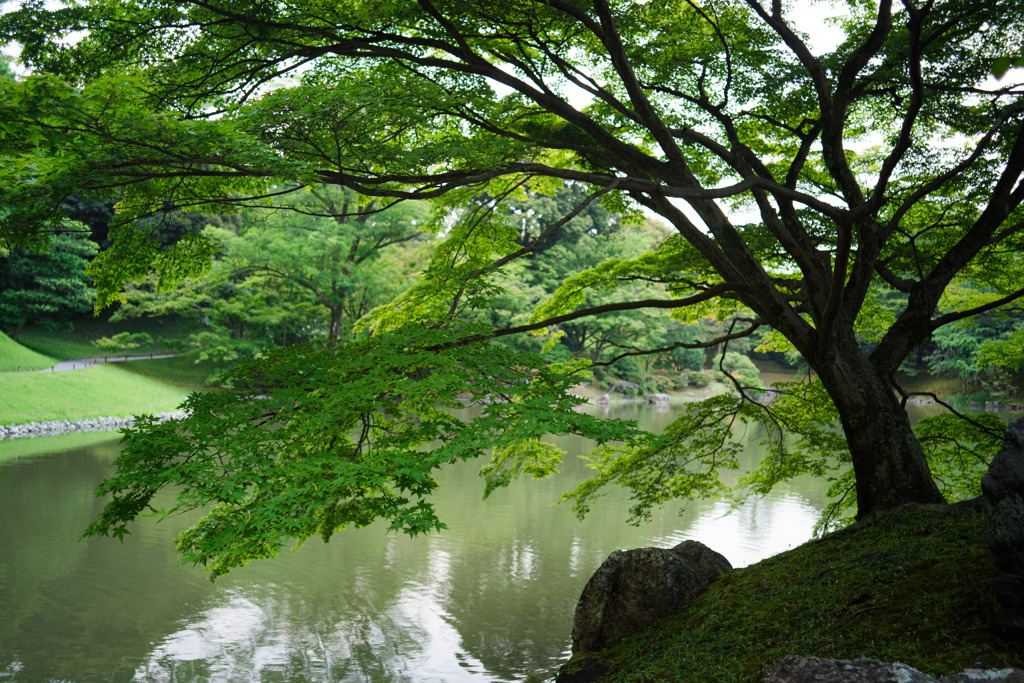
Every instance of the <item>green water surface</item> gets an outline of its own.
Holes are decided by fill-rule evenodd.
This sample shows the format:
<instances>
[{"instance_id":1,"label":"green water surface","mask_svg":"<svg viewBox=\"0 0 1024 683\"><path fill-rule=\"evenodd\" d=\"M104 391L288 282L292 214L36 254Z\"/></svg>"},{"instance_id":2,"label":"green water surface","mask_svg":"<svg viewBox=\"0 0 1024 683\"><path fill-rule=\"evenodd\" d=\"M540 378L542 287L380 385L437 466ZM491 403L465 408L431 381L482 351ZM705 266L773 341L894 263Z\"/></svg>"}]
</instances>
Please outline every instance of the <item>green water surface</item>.
<instances>
[{"instance_id":1,"label":"green water surface","mask_svg":"<svg viewBox=\"0 0 1024 683\"><path fill-rule=\"evenodd\" d=\"M442 473L438 507L448 531L412 539L387 533L383 525L337 533L328 545L314 539L294 553L246 566L211 584L200 568L178 565L172 540L193 518L139 522L124 544L112 539L77 540L103 504L92 494L117 455L117 434L0 442L0 681L465 681L510 681L549 674L568 653L574 604L591 573L615 549L649 546L669 547L685 539L697 539L724 554L736 567L749 564L807 540L824 499L824 481L799 480L726 516L728 502L692 502L680 517L678 506L663 510L641 528L625 524L628 499L615 490L582 523L554 501L587 474L579 458L591 445L575 438L557 440L570 453L562 474L545 481L524 480L482 502L483 485L474 462L454 466ZM661 429L672 417L672 412L626 405L609 414L638 420L650 429ZM755 442L746 449L750 464L760 456Z\"/></svg>"}]
</instances>

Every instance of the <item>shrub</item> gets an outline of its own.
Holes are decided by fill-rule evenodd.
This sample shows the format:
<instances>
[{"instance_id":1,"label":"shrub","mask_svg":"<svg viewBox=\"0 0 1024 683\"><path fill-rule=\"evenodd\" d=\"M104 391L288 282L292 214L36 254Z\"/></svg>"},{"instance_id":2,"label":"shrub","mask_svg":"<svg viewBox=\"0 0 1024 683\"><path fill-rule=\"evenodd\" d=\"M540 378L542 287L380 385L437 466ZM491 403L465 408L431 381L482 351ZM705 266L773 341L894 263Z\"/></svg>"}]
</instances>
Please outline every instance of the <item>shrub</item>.
<instances>
[{"instance_id":1,"label":"shrub","mask_svg":"<svg viewBox=\"0 0 1024 683\"><path fill-rule=\"evenodd\" d=\"M696 388L707 388L712 382L713 378L711 374L698 371L691 371L680 374L678 378L681 385Z\"/></svg>"},{"instance_id":2,"label":"shrub","mask_svg":"<svg viewBox=\"0 0 1024 683\"><path fill-rule=\"evenodd\" d=\"M728 373L739 380L741 384L747 387L764 388L759 377L759 372L756 366L750 358L742 354L729 352L725 354L724 359L716 359L715 364L716 368L722 367Z\"/></svg>"},{"instance_id":3,"label":"shrub","mask_svg":"<svg viewBox=\"0 0 1024 683\"><path fill-rule=\"evenodd\" d=\"M654 378L649 376L642 379L640 383L639 393L643 395L655 393L662 393L667 390L662 387L667 386L667 382L660 383Z\"/></svg>"},{"instance_id":4,"label":"shrub","mask_svg":"<svg viewBox=\"0 0 1024 683\"><path fill-rule=\"evenodd\" d=\"M102 337L94 341L93 345L103 352L110 352L128 350L137 348L141 346L149 346L153 344L153 339L149 334L144 332L136 333L123 332L117 334L112 337Z\"/></svg>"},{"instance_id":5,"label":"shrub","mask_svg":"<svg viewBox=\"0 0 1024 683\"><path fill-rule=\"evenodd\" d=\"M671 374L664 370L656 370L645 378L640 384L645 393L655 392L662 393L670 390L679 388L679 380L678 375Z\"/></svg>"}]
</instances>

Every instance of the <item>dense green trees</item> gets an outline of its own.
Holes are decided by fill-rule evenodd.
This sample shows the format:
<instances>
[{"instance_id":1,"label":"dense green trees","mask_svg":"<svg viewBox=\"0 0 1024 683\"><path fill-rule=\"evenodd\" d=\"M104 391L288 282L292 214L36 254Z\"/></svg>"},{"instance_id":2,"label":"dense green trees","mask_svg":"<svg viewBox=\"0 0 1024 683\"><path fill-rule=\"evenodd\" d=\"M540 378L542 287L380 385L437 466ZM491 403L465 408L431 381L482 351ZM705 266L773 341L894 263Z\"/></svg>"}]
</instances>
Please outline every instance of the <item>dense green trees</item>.
<instances>
[{"instance_id":1,"label":"dense green trees","mask_svg":"<svg viewBox=\"0 0 1024 683\"><path fill-rule=\"evenodd\" d=\"M388 208L375 201L360 206L353 192L329 187L307 189L290 196L286 207L293 210L262 216L251 210L247 215L250 223L237 239L229 238L225 246L226 265L237 273L245 273L277 280L304 294L327 312L327 338L338 341L349 334L353 324L373 307L391 300L408 285L415 263L402 264L393 247L409 244L423 236L427 215L423 208L411 203Z\"/></svg>"},{"instance_id":2,"label":"dense green trees","mask_svg":"<svg viewBox=\"0 0 1024 683\"><path fill-rule=\"evenodd\" d=\"M488 339L568 324L599 314L670 308L681 323L713 315L728 323L722 334L672 346L717 346L771 327L777 348L796 348L821 384L794 388L769 408L720 398L685 414L664 438L640 438L600 463L600 481L628 484L645 503L718 490L716 468L730 465L722 423L741 414L800 434L798 450L782 437L751 484L755 491L801 472L823 473L839 448L852 466L859 515L901 504L942 500L895 383L901 363L938 329L1021 298L1023 107L1013 71L997 83L990 79L995 59L1019 53L1024 7L1016 0L851 3L838 23L843 36L834 48L811 47L795 7L744 0L658 2L531 0L498 4L471 0L267 4L263 2L156 2L84 3L51 11L35 2L0 18L0 35L23 44L23 59L42 72L0 95L5 206L0 233L11 244L38 241L66 194L120 191L119 223L96 271L101 301L116 297L123 283L153 267L166 278L187 275L207 259L211 245L191 232L170 248L156 246L134 221L164 205L228 208L270 200L298 184L335 184L381 200L433 199L441 216L452 216L422 281L373 318L378 339L352 350L393 366L395 381L362 388L382 400L351 413L350 352L315 355L317 380L302 403L237 401L236 423L288 424L288 451L248 441L247 457L265 453L253 476L231 488L201 484L234 450L183 476L198 486L182 494L182 506L222 503L185 541L194 558L230 562L271 553L283 542L381 515L414 530L430 524L428 467L388 466L363 447L399 432L429 442L438 432L383 425L366 409L442 429L410 395L439 400L460 388L442 366L463 367ZM559 223L523 247L523 225L492 207L521 189L569 179L591 190L566 218L598 197L611 209L657 213L675 233L653 250L576 273L523 324L499 331L462 326L498 292L501 271L543 244ZM157 443L179 455L216 453L209 420L196 416L179 426L144 426L131 438L100 530L122 528L168 480L142 456ZM548 470L556 457L519 418L505 414L456 457L475 457L486 444L497 444L489 474ZM297 350L236 375L241 397L288 392L285 367L300 373ZM550 379L508 405L533 406L532 422L554 430L592 428L560 412ZM526 374L499 384L483 368L469 373L475 392L517 387ZM303 478L301 453L333 454L315 461L330 494ZM625 291L625 298L579 308L594 289ZM267 525L285 507L299 516L257 535L245 519ZM436 360L412 367L396 362L399 351L413 355L432 349ZM832 416L842 425L845 447L819 426ZM948 295L966 283L985 294L968 302ZM486 210L459 212L482 193L494 198ZM506 361L542 374L542 359ZM636 283L665 287L668 296L648 296ZM895 311L879 306L889 293L904 301ZM274 488L292 473L299 488Z\"/></svg>"},{"instance_id":3,"label":"dense green trees","mask_svg":"<svg viewBox=\"0 0 1024 683\"><path fill-rule=\"evenodd\" d=\"M5 256L0 256L0 322L11 326L11 337L15 342L27 323L46 328L55 328L67 324L75 315L92 310L96 294L86 273L89 261L96 253L97 247L82 234L69 233L54 235L47 251L41 252L25 249L16 249Z\"/></svg>"},{"instance_id":4,"label":"dense green trees","mask_svg":"<svg viewBox=\"0 0 1024 683\"><path fill-rule=\"evenodd\" d=\"M112 319L173 314L191 320L200 329L185 340L186 345L203 348L203 356L222 361L251 356L263 348L284 346L326 336L333 341L350 337L353 324L375 306L388 302L411 284L428 212L412 203L384 209L375 202L361 205L351 192L322 187L301 189L288 197L283 208L248 208L228 221L199 216L201 234L217 246L210 270L169 291L158 287L154 277L128 287ZM149 229L146 221L136 229Z\"/></svg>"},{"instance_id":5,"label":"dense green trees","mask_svg":"<svg viewBox=\"0 0 1024 683\"><path fill-rule=\"evenodd\" d=\"M652 250L671 233L657 222L637 216L627 217L612 211L598 202L587 203L587 189L577 183L557 183L546 195L525 189L520 196L507 198L493 209L520 232L515 244L531 249L500 275L503 292L483 314L485 320L499 330L526 323L537 305L549 298L567 278L612 260L633 259ZM664 341L683 326L670 324L668 312L663 310L632 310L611 313L598 317L584 317L559 325L560 344L569 352L586 357L600 364L625 352L666 346ZM657 283L637 280L631 284L588 291L579 306L588 307L631 300L638 297L665 297L665 288ZM582 207L570 221L562 220L578 207ZM639 371L637 367L627 378L636 381ZM654 356L646 356L643 364L647 366ZM527 344L520 338L511 343Z\"/></svg>"}]
</instances>

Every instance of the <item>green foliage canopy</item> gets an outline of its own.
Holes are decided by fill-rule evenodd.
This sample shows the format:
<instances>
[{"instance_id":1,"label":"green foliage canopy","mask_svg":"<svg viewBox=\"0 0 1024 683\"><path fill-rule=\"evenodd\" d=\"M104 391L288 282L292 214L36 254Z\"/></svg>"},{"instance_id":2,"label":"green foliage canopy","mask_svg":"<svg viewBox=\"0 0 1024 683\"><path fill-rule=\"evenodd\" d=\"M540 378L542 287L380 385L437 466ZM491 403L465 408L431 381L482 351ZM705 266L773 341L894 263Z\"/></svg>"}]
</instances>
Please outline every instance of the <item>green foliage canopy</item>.
<instances>
[{"instance_id":1,"label":"green foliage canopy","mask_svg":"<svg viewBox=\"0 0 1024 683\"><path fill-rule=\"evenodd\" d=\"M0 235L10 246L39 242L59 223L58 205L72 191L88 199L118 191L120 223L111 228L113 246L95 266L100 302L116 299L123 283L155 268L165 279L189 275L208 261L212 245L194 233L163 249L135 221L166 206L224 212L316 183L336 184L379 199L432 199L445 217L482 194L502 200L526 183L578 182L616 211L646 209L663 218L677 236L646 254L575 273L530 322L494 334L550 328L599 314L668 308L681 323L708 317L730 321L727 331L688 343L695 348L725 345L768 327L807 360L842 427L860 516L908 502L941 502L922 443L911 431L896 371L913 350L946 325L1012 304L1024 295L1019 276L1024 226L1024 104L1014 70L995 83L990 77L998 59L1020 54L1024 6L1020 0L849 3L837 46L815 50L799 25L800 6L747 0L635 2L628 0L519 0L498 4L473 0L419 0L267 3L245 0L110 2L98 0L54 10L35 0L0 18L0 38L18 40L37 75L0 89L0 169L4 179ZM444 330L460 315L484 307L497 290L496 273L531 251L514 221L494 210L468 213L449 225L420 284L376 316L369 329L385 338L413 323ZM694 419L692 450L684 439L628 459L642 496L662 468L674 472L705 452L704 419ZM652 299L644 293L581 308L590 290L632 286L640 277L669 293ZM764 483L817 469L802 448L782 448ZM148 501L145 469L122 481L119 496ZM815 421L790 418L784 402L759 411L796 432ZM969 284L984 290L988 298L939 307L952 290ZM171 431L197 439L210 414L194 411L192 421ZM550 457L544 449L498 449L499 460ZM222 541L247 530L235 514L236 527L213 523ZM460 350L491 336L485 332L459 340ZM129 442L124 468L143 453ZM128 506L106 529L144 508ZM298 441L317 451L310 431ZM558 426L555 412L537 423ZM338 403L352 398L339 386Z\"/></svg>"},{"instance_id":2,"label":"green foliage canopy","mask_svg":"<svg viewBox=\"0 0 1024 683\"><path fill-rule=\"evenodd\" d=\"M492 448L497 455L487 472L489 490L510 480L509 467L541 478L555 470L551 450L537 441L543 433L578 433L603 441L633 438L636 429L628 423L604 421L573 410L582 400L569 395L570 376L533 355L513 354L500 344L459 344L473 330L445 330L409 325L385 335L339 345L295 345L244 363L225 374L233 392L193 394L183 406L191 417L160 423L144 417L141 427L126 431L117 473L100 487L114 498L87 533L123 536L134 517L150 512L153 495L166 486L181 487L173 508L155 511L160 515L213 505L210 512L177 540L183 559L207 566L214 577L253 559L273 556L289 543L318 535L327 540L338 529L386 519L391 529L412 534L443 528L428 497L437 485L434 472L450 463L477 458ZM485 398L479 414L468 422L454 410Z\"/></svg>"},{"instance_id":3,"label":"green foliage canopy","mask_svg":"<svg viewBox=\"0 0 1024 683\"><path fill-rule=\"evenodd\" d=\"M95 294L90 278L85 274L90 259L96 255L97 247L83 235L74 233L54 235L48 250L40 253L29 249L16 249L4 257L0 257L0 321L13 326L12 339L17 341L20 331L26 323L52 328L67 324L72 316L91 310Z\"/></svg>"}]
</instances>

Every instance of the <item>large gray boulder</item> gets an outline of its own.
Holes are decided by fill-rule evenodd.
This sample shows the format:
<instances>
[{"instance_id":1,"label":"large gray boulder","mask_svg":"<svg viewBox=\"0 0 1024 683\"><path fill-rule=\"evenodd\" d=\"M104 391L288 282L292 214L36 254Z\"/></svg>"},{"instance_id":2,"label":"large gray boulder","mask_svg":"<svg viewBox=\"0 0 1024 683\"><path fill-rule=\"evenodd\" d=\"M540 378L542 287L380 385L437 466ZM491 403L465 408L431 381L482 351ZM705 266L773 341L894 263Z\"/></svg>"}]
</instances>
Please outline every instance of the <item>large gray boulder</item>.
<instances>
[{"instance_id":1,"label":"large gray boulder","mask_svg":"<svg viewBox=\"0 0 1024 683\"><path fill-rule=\"evenodd\" d=\"M998 670L970 668L961 673L935 678L902 663L888 663L872 659L842 660L790 655L780 660L764 677L763 683L965 683L972 681L980 681L1012 683L1024 683L1024 671L1009 668Z\"/></svg>"},{"instance_id":2,"label":"large gray boulder","mask_svg":"<svg viewBox=\"0 0 1024 683\"><path fill-rule=\"evenodd\" d=\"M685 541L671 549L647 548L613 552L597 570L586 585L575 610L572 638L572 651L600 651L625 636L642 630L703 592L711 581L732 568L725 557L696 541Z\"/></svg>"},{"instance_id":3,"label":"large gray boulder","mask_svg":"<svg viewBox=\"0 0 1024 683\"><path fill-rule=\"evenodd\" d=\"M1003 608L1002 623L1006 636L1024 640L1024 418L1009 425L1005 433L1004 445L991 463L982 483L988 517L990 543L996 562L994 585L996 596Z\"/></svg>"}]
</instances>

